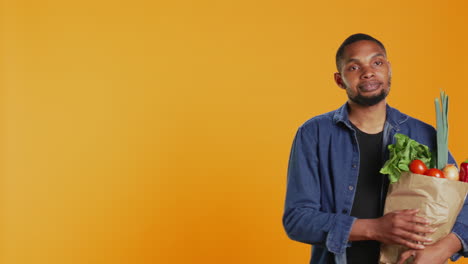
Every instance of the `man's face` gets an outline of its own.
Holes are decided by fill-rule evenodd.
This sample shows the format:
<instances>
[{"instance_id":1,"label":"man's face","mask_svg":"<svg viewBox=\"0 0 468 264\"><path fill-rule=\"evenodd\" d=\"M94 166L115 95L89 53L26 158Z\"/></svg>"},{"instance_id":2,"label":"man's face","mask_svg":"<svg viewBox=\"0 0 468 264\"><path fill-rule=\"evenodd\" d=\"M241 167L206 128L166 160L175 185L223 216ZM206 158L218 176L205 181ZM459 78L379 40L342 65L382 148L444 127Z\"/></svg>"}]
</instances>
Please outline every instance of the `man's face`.
<instances>
[{"instance_id":1,"label":"man's face","mask_svg":"<svg viewBox=\"0 0 468 264\"><path fill-rule=\"evenodd\" d=\"M375 105L385 99L389 92L391 84L391 67L389 62L387 61L385 52L378 44L372 41L362 40L351 44L345 47L343 59L340 64L340 73L335 73L335 81L341 88L346 89L348 97L354 103L364 106L370 106Z\"/></svg>"}]
</instances>

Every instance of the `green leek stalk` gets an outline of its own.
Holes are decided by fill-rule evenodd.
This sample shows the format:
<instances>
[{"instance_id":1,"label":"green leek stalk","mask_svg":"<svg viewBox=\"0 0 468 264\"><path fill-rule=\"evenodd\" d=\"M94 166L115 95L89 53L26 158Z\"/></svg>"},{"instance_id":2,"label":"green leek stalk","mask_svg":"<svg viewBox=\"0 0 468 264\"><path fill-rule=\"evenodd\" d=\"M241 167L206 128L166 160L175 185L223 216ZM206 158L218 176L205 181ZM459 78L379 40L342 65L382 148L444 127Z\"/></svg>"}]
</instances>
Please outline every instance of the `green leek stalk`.
<instances>
[{"instance_id":1,"label":"green leek stalk","mask_svg":"<svg viewBox=\"0 0 468 264\"><path fill-rule=\"evenodd\" d=\"M444 91L440 91L440 102L438 98L435 99L436 114L437 128L437 162L436 164L438 169L442 170L446 166L448 162L448 97Z\"/></svg>"}]
</instances>

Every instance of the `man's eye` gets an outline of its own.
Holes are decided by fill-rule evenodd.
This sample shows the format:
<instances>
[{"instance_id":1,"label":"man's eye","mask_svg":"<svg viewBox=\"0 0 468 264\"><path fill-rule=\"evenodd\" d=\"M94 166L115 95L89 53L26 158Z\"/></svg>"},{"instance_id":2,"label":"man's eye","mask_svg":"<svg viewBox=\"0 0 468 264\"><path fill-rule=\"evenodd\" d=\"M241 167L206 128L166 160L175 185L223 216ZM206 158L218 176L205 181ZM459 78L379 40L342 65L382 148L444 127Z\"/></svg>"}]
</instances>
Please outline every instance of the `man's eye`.
<instances>
[{"instance_id":1,"label":"man's eye","mask_svg":"<svg viewBox=\"0 0 468 264\"><path fill-rule=\"evenodd\" d=\"M378 66L382 65L384 63L381 61L376 61L374 64Z\"/></svg>"},{"instance_id":2,"label":"man's eye","mask_svg":"<svg viewBox=\"0 0 468 264\"><path fill-rule=\"evenodd\" d=\"M357 66L356 66L352 66L348 69L352 71L359 69L358 68Z\"/></svg>"}]
</instances>

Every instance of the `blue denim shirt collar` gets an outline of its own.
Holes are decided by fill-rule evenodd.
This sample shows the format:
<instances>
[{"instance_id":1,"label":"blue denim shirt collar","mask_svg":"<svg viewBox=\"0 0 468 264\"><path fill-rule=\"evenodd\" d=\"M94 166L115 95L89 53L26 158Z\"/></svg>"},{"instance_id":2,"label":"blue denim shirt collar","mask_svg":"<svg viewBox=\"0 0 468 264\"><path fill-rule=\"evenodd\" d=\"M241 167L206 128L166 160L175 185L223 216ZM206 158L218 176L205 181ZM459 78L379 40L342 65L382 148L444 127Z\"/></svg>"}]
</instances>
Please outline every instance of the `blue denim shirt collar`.
<instances>
[{"instance_id":1,"label":"blue denim shirt collar","mask_svg":"<svg viewBox=\"0 0 468 264\"><path fill-rule=\"evenodd\" d=\"M400 130L400 125L404 123L408 118L408 116L403 114L399 111L397 109L390 107L387 103L386 108L386 114L387 112L386 121L386 126L387 126L391 129L392 129L396 132ZM336 110L333 116L333 121L336 123L343 123L347 126L352 129L349 119L348 114L348 103L343 104L340 108Z\"/></svg>"}]
</instances>

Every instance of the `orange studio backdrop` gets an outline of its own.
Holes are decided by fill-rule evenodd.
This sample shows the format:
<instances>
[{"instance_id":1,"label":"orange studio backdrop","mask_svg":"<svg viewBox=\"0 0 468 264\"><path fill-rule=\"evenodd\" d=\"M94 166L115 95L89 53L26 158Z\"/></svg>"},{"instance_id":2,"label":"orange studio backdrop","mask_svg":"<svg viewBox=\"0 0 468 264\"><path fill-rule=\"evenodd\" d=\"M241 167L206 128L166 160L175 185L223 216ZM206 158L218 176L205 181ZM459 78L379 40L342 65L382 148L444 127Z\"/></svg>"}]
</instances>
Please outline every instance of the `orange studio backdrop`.
<instances>
[{"instance_id":1,"label":"orange studio backdrop","mask_svg":"<svg viewBox=\"0 0 468 264\"><path fill-rule=\"evenodd\" d=\"M467 7L464 1L321 1L214 0L136 1L44 1L4 0L1 5L0 74L1 122L0 263L10 264L229 263L308 263L311 247L287 239L281 223L289 152L296 129L311 116L337 109L347 97L333 82L335 50L348 35L359 32L370 33L384 42L393 68L393 86L388 100L391 105L428 123L435 124L434 99L442 88L451 96L449 145L458 162L468 158L467 93L468 52Z\"/></svg>"}]
</instances>

